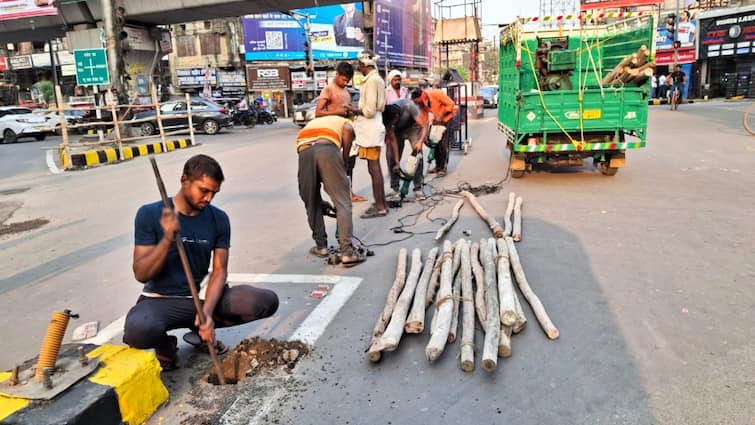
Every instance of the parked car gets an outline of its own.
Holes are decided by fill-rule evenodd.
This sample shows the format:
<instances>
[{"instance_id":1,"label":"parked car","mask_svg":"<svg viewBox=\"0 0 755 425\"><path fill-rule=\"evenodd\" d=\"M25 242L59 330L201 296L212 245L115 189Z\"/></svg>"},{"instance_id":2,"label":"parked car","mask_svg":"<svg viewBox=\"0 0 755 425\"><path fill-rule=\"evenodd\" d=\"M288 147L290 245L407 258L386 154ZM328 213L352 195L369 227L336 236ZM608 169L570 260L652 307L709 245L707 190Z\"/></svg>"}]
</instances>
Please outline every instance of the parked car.
<instances>
[{"instance_id":1,"label":"parked car","mask_svg":"<svg viewBox=\"0 0 755 425\"><path fill-rule=\"evenodd\" d=\"M83 123L86 112L78 109L72 109L64 111L67 126L77 125ZM45 118L48 127L50 127L52 132L56 133L56 134L60 132L60 119L59 112L54 112L42 113ZM69 132L79 133L83 132L83 128L78 128L74 129L69 129Z\"/></svg>"},{"instance_id":2,"label":"parked car","mask_svg":"<svg viewBox=\"0 0 755 425\"><path fill-rule=\"evenodd\" d=\"M483 98L483 108L497 108L498 104L498 95L499 87L492 85L490 86L485 86L481 87L479 93Z\"/></svg>"},{"instance_id":3,"label":"parked car","mask_svg":"<svg viewBox=\"0 0 755 425\"><path fill-rule=\"evenodd\" d=\"M217 133L223 128L232 127L233 125L228 109L209 100L197 97L191 99L192 117L193 125L198 130L204 131L206 134L213 135ZM160 110L164 129L173 130L184 128L188 128L188 117L171 117L177 115L185 115L187 112L187 106L185 100L177 100L164 103L160 106ZM156 120L132 124L134 127L138 127L142 135L148 136L157 133L158 125ZM150 110L134 114L134 119L155 118L156 114L154 110Z\"/></svg>"},{"instance_id":4,"label":"parked car","mask_svg":"<svg viewBox=\"0 0 755 425\"><path fill-rule=\"evenodd\" d=\"M319 100L319 95L310 102L296 106L294 110L293 122L302 128L310 121L315 118L315 114L317 103ZM359 91L354 89L349 88L348 90L351 96L352 104L355 108L358 107L360 95Z\"/></svg>"},{"instance_id":5,"label":"parked car","mask_svg":"<svg viewBox=\"0 0 755 425\"><path fill-rule=\"evenodd\" d=\"M19 138L28 137L32 137L39 141L44 140L47 135L51 132L52 128L48 126L44 115L33 113L32 109L18 106L6 106L0 108L0 133L3 143L15 143Z\"/></svg>"}]
</instances>

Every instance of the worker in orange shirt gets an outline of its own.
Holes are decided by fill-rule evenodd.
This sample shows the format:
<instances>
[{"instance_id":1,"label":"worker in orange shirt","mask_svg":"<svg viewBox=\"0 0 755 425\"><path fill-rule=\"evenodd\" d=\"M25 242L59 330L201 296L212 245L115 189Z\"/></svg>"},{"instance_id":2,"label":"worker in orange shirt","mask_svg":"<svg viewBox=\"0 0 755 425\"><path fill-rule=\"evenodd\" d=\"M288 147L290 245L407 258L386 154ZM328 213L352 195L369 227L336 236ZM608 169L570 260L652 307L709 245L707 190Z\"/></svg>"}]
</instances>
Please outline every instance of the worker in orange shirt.
<instances>
[{"instance_id":1,"label":"worker in orange shirt","mask_svg":"<svg viewBox=\"0 0 755 425\"><path fill-rule=\"evenodd\" d=\"M446 128L436 150L436 167L428 172L430 173L437 173L439 177L445 176L447 172L447 166L449 157L450 143L450 134L448 130L448 125L458 112L458 105L440 89L415 89L411 94L412 99L420 108L422 114L427 118L429 113L433 115L432 122L433 126L441 126ZM429 123L429 119L425 120Z\"/></svg>"}]
</instances>

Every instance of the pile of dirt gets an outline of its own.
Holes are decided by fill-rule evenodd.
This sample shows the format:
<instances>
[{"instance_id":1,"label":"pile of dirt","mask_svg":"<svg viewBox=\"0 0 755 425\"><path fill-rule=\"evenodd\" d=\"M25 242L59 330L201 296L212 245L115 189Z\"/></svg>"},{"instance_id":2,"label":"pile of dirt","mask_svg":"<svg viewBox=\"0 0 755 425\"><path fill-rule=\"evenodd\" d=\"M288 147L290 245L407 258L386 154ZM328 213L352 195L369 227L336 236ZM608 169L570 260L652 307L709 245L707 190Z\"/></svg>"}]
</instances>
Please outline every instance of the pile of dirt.
<instances>
[{"instance_id":1,"label":"pile of dirt","mask_svg":"<svg viewBox=\"0 0 755 425\"><path fill-rule=\"evenodd\" d=\"M223 375L227 383L235 383L241 381L249 376L253 376L266 371L281 369L290 373L301 358L309 353L309 347L301 341L279 341L275 339L266 340L258 337L242 340L221 362L221 367ZM208 383L218 384L218 377L212 369L207 378Z\"/></svg>"}]
</instances>

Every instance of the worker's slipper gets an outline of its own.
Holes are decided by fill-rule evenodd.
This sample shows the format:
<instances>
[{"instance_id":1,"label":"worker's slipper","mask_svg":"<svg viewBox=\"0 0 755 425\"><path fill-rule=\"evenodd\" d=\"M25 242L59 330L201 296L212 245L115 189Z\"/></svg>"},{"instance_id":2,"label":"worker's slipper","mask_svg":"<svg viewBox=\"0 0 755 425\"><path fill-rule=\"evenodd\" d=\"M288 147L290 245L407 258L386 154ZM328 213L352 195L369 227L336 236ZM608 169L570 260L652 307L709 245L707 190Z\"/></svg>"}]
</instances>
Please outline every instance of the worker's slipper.
<instances>
[{"instance_id":1,"label":"worker's slipper","mask_svg":"<svg viewBox=\"0 0 755 425\"><path fill-rule=\"evenodd\" d=\"M367 200L368 199L357 194L352 194L351 197L351 201L354 202L366 202Z\"/></svg>"},{"instance_id":2,"label":"worker's slipper","mask_svg":"<svg viewBox=\"0 0 755 425\"><path fill-rule=\"evenodd\" d=\"M317 257L321 258L325 258L329 256L329 251L327 247L319 247L315 246L309 249L309 253Z\"/></svg>"},{"instance_id":3,"label":"worker's slipper","mask_svg":"<svg viewBox=\"0 0 755 425\"><path fill-rule=\"evenodd\" d=\"M372 204L361 216L360 214L360 218L365 219L380 217L386 216L388 214L388 210L387 209L383 210L379 210L373 205Z\"/></svg>"},{"instance_id":4,"label":"worker's slipper","mask_svg":"<svg viewBox=\"0 0 755 425\"><path fill-rule=\"evenodd\" d=\"M439 171L438 167L435 167L431 169L427 172L430 174L434 174L438 172Z\"/></svg>"},{"instance_id":5,"label":"worker's slipper","mask_svg":"<svg viewBox=\"0 0 755 425\"><path fill-rule=\"evenodd\" d=\"M423 192L422 190L416 190L414 193L414 197L415 201L421 201L426 199L426 197Z\"/></svg>"},{"instance_id":6,"label":"worker's slipper","mask_svg":"<svg viewBox=\"0 0 755 425\"><path fill-rule=\"evenodd\" d=\"M155 354L161 366L162 370L166 372L175 370L179 368L177 352L178 351L177 342L177 337L169 334L170 341L171 339L172 349L170 353L165 353L155 350Z\"/></svg>"},{"instance_id":7,"label":"worker's slipper","mask_svg":"<svg viewBox=\"0 0 755 425\"><path fill-rule=\"evenodd\" d=\"M437 176L440 177L445 177L447 175L447 171L445 170L438 170L437 172Z\"/></svg>"},{"instance_id":8,"label":"worker's slipper","mask_svg":"<svg viewBox=\"0 0 755 425\"><path fill-rule=\"evenodd\" d=\"M352 267L365 261L366 261L366 257L358 252L353 252L353 254L347 256L341 255L340 259L341 263L344 267Z\"/></svg>"},{"instance_id":9,"label":"worker's slipper","mask_svg":"<svg viewBox=\"0 0 755 425\"><path fill-rule=\"evenodd\" d=\"M190 345L191 345L196 349L201 351L207 353L209 352L207 344L203 341L202 341L197 333L193 331L190 331L183 335L183 340ZM216 354L221 355L227 353L228 347L223 343L220 340L216 340L215 346Z\"/></svg>"}]
</instances>

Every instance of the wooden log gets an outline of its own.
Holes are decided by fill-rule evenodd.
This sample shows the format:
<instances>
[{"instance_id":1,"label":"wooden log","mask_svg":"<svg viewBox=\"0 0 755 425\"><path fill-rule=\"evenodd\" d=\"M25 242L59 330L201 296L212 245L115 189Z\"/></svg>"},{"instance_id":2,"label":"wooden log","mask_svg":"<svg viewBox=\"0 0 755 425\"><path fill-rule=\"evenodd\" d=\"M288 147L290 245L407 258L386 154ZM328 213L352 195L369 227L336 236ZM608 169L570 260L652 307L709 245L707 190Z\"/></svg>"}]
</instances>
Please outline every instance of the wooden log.
<instances>
[{"instance_id":1,"label":"wooden log","mask_svg":"<svg viewBox=\"0 0 755 425\"><path fill-rule=\"evenodd\" d=\"M462 370L469 372L474 371L474 339L475 331L474 324L475 316L473 300L474 296L472 284L472 262L470 256L471 253L469 243L465 242L461 252L461 295L463 300L462 317L462 332L460 352Z\"/></svg>"},{"instance_id":2,"label":"wooden log","mask_svg":"<svg viewBox=\"0 0 755 425\"><path fill-rule=\"evenodd\" d=\"M452 287L452 246L450 241L445 241L443 248L440 283L438 295L439 298L435 305L437 319L429 341L426 347L426 356L429 362L435 361L442 353L445 347L450 326L453 304L451 301Z\"/></svg>"},{"instance_id":3,"label":"wooden log","mask_svg":"<svg viewBox=\"0 0 755 425\"><path fill-rule=\"evenodd\" d=\"M620 80L621 82L626 84L627 83L632 79L636 77L639 73L640 72L636 69L626 69L626 71L620 76Z\"/></svg>"},{"instance_id":4,"label":"wooden log","mask_svg":"<svg viewBox=\"0 0 755 425\"><path fill-rule=\"evenodd\" d=\"M432 305L435 299L436 292L440 283L440 271L443 258L441 254L436 260L434 267L433 265L432 273L430 279L428 283L428 289L426 295L426 306Z\"/></svg>"},{"instance_id":5,"label":"wooden log","mask_svg":"<svg viewBox=\"0 0 755 425\"><path fill-rule=\"evenodd\" d=\"M452 276L454 276L452 286L453 308L447 343L451 343L455 342L457 333L458 323L459 300L460 294L460 286L461 284L458 272L461 262L461 250L465 241L461 239L454 243L453 266Z\"/></svg>"},{"instance_id":6,"label":"wooden log","mask_svg":"<svg viewBox=\"0 0 755 425\"><path fill-rule=\"evenodd\" d=\"M637 61L633 62L634 67L639 67L647 63L647 62L650 52L646 45L642 45L638 51L636 53L636 60Z\"/></svg>"},{"instance_id":7,"label":"wooden log","mask_svg":"<svg viewBox=\"0 0 755 425\"><path fill-rule=\"evenodd\" d=\"M497 288L499 300L499 315L501 324L510 327L515 324L517 317L515 308L514 291L510 270L510 264L507 246L505 240L497 239Z\"/></svg>"},{"instance_id":8,"label":"wooden log","mask_svg":"<svg viewBox=\"0 0 755 425\"><path fill-rule=\"evenodd\" d=\"M470 204L477 213L488 225L496 238L500 238L504 236L504 230L498 222L493 218L488 215L484 208L480 205L475 196L471 193L467 191L461 191L460 193L467 198Z\"/></svg>"},{"instance_id":9,"label":"wooden log","mask_svg":"<svg viewBox=\"0 0 755 425\"><path fill-rule=\"evenodd\" d=\"M506 242L508 247L511 264L513 270L520 290L529 303L536 317L542 328L550 339L557 339L561 335L549 317L543 305L540 300L531 288L528 283L516 249L514 241L510 238L506 238Z\"/></svg>"},{"instance_id":10,"label":"wooden log","mask_svg":"<svg viewBox=\"0 0 755 425\"><path fill-rule=\"evenodd\" d=\"M388 293L385 305L377 320L373 329L370 347L368 350L368 357L371 362L378 362L381 358L381 350L373 350L373 347L377 348L377 344L385 329L391 316L396 302L405 283L406 270L407 252L405 248L401 248L399 251L395 278L392 286Z\"/></svg>"},{"instance_id":11,"label":"wooden log","mask_svg":"<svg viewBox=\"0 0 755 425\"><path fill-rule=\"evenodd\" d=\"M401 338L404 331L404 327L409 309L411 305L420 276L422 265L421 249L415 248L412 252L412 257L410 269L406 282L393 310L390 321L383 334L379 340L376 349L382 351L394 351L398 346Z\"/></svg>"},{"instance_id":12,"label":"wooden log","mask_svg":"<svg viewBox=\"0 0 755 425\"><path fill-rule=\"evenodd\" d=\"M626 67L630 66L632 60L637 57L637 53L634 53L624 58L606 77L601 80L601 85L608 85L612 83L623 70Z\"/></svg>"},{"instance_id":13,"label":"wooden log","mask_svg":"<svg viewBox=\"0 0 755 425\"><path fill-rule=\"evenodd\" d=\"M497 284L496 283L496 269L494 261L496 254L496 245L491 238L486 245L483 254L483 264L485 272L487 316L487 320L482 359L482 367L485 371L490 372L494 371L497 366L497 357L500 334L500 327Z\"/></svg>"},{"instance_id":14,"label":"wooden log","mask_svg":"<svg viewBox=\"0 0 755 425\"><path fill-rule=\"evenodd\" d=\"M426 298L429 281L434 270L438 248L434 246L429 253L422 271L415 293L413 304L405 325L405 333L419 333L423 332L426 313Z\"/></svg>"},{"instance_id":15,"label":"wooden log","mask_svg":"<svg viewBox=\"0 0 755 425\"><path fill-rule=\"evenodd\" d=\"M527 321L526 317L523 310L520 302L519 297L514 290L514 294L515 306L517 315L517 319L512 329L512 333L518 334L524 327Z\"/></svg>"},{"instance_id":16,"label":"wooden log","mask_svg":"<svg viewBox=\"0 0 755 425\"><path fill-rule=\"evenodd\" d=\"M510 192L509 194L507 207L505 211L504 218L504 236L510 236L512 232L512 225L511 216L514 208L515 198L515 192Z\"/></svg>"},{"instance_id":17,"label":"wooden log","mask_svg":"<svg viewBox=\"0 0 755 425\"><path fill-rule=\"evenodd\" d=\"M440 228L436 234L435 239L436 241L440 240L445 233L450 229L457 220L459 216L459 212L461 208L462 208L464 204L464 200L460 199L454 207L453 209L451 218Z\"/></svg>"},{"instance_id":18,"label":"wooden log","mask_svg":"<svg viewBox=\"0 0 755 425\"><path fill-rule=\"evenodd\" d=\"M652 78L654 71L652 68L646 68L644 69L638 69L637 74L627 81L630 84L640 86L646 82L648 78Z\"/></svg>"},{"instance_id":19,"label":"wooden log","mask_svg":"<svg viewBox=\"0 0 755 425\"><path fill-rule=\"evenodd\" d=\"M500 332L500 337L498 347L498 357L505 358L511 357L512 353L511 340L512 331L512 327L503 325L501 325Z\"/></svg>"},{"instance_id":20,"label":"wooden log","mask_svg":"<svg viewBox=\"0 0 755 425\"><path fill-rule=\"evenodd\" d=\"M523 201L522 197L518 197L515 204L514 208L514 212L513 227L512 236L513 240L517 242L521 240L522 226L522 209L521 211Z\"/></svg>"},{"instance_id":21,"label":"wooden log","mask_svg":"<svg viewBox=\"0 0 755 425\"><path fill-rule=\"evenodd\" d=\"M474 304L478 319L482 326L483 330L485 329L487 314L485 300L485 287L484 272L479 258L480 246L479 242L471 245L470 256L471 266L475 283L475 289Z\"/></svg>"}]
</instances>

